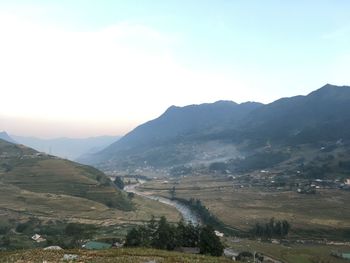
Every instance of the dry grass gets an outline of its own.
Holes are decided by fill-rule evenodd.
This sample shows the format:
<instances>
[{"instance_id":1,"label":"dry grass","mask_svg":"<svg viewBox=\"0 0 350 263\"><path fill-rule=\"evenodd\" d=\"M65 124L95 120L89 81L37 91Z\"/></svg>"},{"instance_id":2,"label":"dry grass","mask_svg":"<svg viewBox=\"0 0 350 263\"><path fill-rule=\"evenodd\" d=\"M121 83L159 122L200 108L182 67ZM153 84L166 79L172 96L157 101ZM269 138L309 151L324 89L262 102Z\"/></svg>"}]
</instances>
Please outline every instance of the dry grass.
<instances>
[{"instance_id":1,"label":"dry grass","mask_svg":"<svg viewBox=\"0 0 350 263\"><path fill-rule=\"evenodd\" d=\"M113 262L124 263L135 263L153 261L160 263L173 263L177 262L186 263L194 262L203 263L216 263L233 262L224 258L220 258L198 255L191 255L180 253L149 249L136 248L138 249L113 249L101 251L88 251L82 250L60 251L52 251L34 250L20 251L8 253L0 253L0 262L7 263L30 263L43 262L45 261L49 263L58 262L62 262L61 260L64 254L75 254L79 256L78 262L88 262L105 263Z\"/></svg>"},{"instance_id":2,"label":"dry grass","mask_svg":"<svg viewBox=\"0 0 350 263\"><path fill-rule=\"evenodd\" d=\"M146 199L136 196L132 199L135 207L135 211L123 211L116 209L110 208L98 202L68 195L63 195L39 193L19 189L18 187L11 186L0 183L0 211L10 211L15 214L18 220L33 216L44 220L55 219L66 220L83 223L107 225L112 225L132 222L136 223L145 221L150 219L152 215L157 217L166 216L170 221L174 222L179 220L180 216L176 209L170 206L162 204L156 201Z\"/></svg>"},{"instance_id":3,"label":"dry grass","mask_svg":"<svg viewBox=\"0 0 350 263\"><path fill-rule=\"evenodd\" d=\"M291 222L294 227L299 228L350 228L350 192L339 190L322 190L314 195L302 195L292 191L274 192L255 187L238 189L232 188L232 182L209 176L195 176L183 178L180 182L175 184L170 180L167 184L162 181L148 182L144 187L145 190L150 191L163 196L169 196L169 191L174 185L176 188L176 196L184 198L196 198L202 200L207 207L226 224L243 229L248 229L258 221L265 221L272 217L280 219L285 219Z\"/></svg>"}]
</instances>

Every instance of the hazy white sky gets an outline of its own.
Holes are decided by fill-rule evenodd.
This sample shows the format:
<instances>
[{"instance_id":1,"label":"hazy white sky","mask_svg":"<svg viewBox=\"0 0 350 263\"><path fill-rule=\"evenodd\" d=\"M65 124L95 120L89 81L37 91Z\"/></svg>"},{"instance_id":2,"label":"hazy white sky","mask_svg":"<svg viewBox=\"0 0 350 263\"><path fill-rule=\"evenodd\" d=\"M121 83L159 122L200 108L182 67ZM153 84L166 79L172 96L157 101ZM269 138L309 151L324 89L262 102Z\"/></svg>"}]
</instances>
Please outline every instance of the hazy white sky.
<instances>
[{"instance_id":1,"label":"hazy white sky","mask_svg":"<svg viewBox=\"0 0 350 263\"><path fill-rule=\"evenodd\" d=\"M181 106L225 99L240 102L251 100L263 102L270 102L280 97L305 94L327 83L343 85L349 84L350 44L350 4L345 1L292 1L287 4L283 1L244 1L156 1L5 1L0 1L0 129L13 134L46 137L68 136L73 137L82 137L108 134L112 135L123 134L137 125L158 116L171 105Z\"/></svg>"}]
</instances>

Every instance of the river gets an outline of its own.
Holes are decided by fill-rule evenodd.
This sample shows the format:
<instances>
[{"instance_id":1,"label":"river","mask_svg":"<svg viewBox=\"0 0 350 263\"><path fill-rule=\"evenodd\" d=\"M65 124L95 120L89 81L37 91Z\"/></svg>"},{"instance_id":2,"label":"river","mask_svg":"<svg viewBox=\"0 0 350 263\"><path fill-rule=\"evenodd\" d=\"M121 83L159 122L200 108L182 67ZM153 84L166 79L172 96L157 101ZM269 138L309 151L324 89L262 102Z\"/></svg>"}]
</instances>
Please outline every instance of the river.
<instances>
[{"instance_id":1,"label":"river","mask_svg":"<svg viewBox=\"0 0 350 263\"><path fill-rule=\"evenodd\" d=\"M194 225L198 225L200 224L200 220L198 216L187 206L177 201L162 197L153 195L149 193L137 190L137 186L138 186L145 182L141 180L140 179L140 183L136 184L127 185L123 188L126 192L130 192L149 199L157 201L161 203L169 205L174 207L179 211L183 218L185 222L190 222Z\"/></svg>"}]
</instances>

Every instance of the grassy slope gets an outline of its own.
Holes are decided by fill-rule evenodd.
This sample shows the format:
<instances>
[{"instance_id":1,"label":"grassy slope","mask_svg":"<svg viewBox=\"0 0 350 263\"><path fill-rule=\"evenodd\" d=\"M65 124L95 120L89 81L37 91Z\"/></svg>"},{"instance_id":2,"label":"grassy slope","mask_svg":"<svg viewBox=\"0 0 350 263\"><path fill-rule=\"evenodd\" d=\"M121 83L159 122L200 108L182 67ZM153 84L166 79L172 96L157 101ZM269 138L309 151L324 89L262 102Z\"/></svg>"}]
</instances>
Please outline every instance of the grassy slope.
<instances>
[{"instance_id":1,"label":"grassy slope","mask_svg":"<svg viewBox=\"0 0 350 263\"><path fill-rule=\"evenodd\" d=\"M37 156L37 152L28 148L0 141L0 153L4 154L0 161L0 182L4 184L17 187L21 189L36 193L44 193L61 194L84 198L123 210L130 210L132 207L129 201L121 192L115 189L103 173L95 169L69 161L48 156Z\"/></svg>"},{"instance_id":2,"label":"grassy slope","mask_svg":"<svg viewBox=\"0 0 350 263\"><path fill-rule=\"evenodd\" d=\"M79 262L107 262L116 262L120 263L133 262L133 263L144 262L155 260L156 262L169 263L179 262L184 263L196 262L209 263L231 262L233 261L223 258L216 258L207 256L195 255L191 255L180 253L149 249L137 248L139 249L113 249L101 251L86 251L82 250L60 251L51 251L35 250L21 251L6 253L0 253L0 262L4 262L9 263L13 262L22 263L27 263L42 262L45 260L49 262L60 262L64 254L75 254L79 255Z\"/></svg>"},{"instance_id":3,"label":"grassy slope","mask_svg":"<svg viewBox=\"0 0 350 263\"><path fill-rule=\"evenodd\" d=\"M153 213L156 217L165 215L172 221L176 221L180 215L174 209L154 201L145 201L137 197L130 201L125 194L114 188L104 174L94 168L82 165L69 161L48 156L36 156L37 152L29 148L13 144L0 140L0 176L0 211L5 216L19 219L23 217L35 216L45 219L68 219L81 222L90 223L114 224L122 222L148 220ZM136 210L130 210L132 204Z\"/></svg>"}]
</instances>

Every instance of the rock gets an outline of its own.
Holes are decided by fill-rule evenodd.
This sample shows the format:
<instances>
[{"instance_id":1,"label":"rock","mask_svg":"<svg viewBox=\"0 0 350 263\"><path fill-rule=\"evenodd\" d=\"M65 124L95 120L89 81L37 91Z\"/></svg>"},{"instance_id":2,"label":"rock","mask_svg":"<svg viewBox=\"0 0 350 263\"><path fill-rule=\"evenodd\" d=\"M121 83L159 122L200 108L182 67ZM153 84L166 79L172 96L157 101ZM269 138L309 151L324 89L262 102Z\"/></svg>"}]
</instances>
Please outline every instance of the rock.
<instances>
[{"instance_id":1,"label":"rock","mask_svg":"<svg viewBox=\"0 0 350 263\"><path fill-rule=\"evenodd\" d=\"M64 261L76 260L80 257L78 255L72 254L64 254L63 258L61 259Z\"/></svg>"},{"instance_id":2,"label":"rock","mask_svg":"<svg viewBox=\"0 0 350 263\"><path fill-rule=\"evenodd\" d=\"M44 250L62 250L62 248L58 246L50 246L43 249Z\"/></svg>"}]
</instances>

